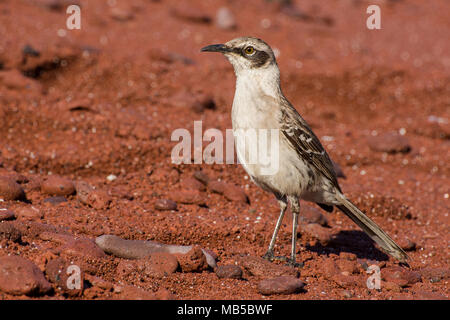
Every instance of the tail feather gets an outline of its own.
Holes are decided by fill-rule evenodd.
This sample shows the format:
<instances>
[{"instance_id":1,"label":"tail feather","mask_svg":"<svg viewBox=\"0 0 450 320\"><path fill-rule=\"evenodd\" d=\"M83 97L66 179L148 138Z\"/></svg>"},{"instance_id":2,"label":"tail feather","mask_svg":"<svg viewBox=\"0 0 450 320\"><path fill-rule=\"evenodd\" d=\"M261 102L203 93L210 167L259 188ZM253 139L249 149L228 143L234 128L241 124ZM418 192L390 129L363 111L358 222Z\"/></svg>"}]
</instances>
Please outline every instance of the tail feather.
<instances>
[{"instance_id":1,"label":"tail feather","mask_svg":"<svg viewBox=\"0 0 450 320\"><path fill-rule=\"evenodd\" d=\"M379 226L360 210L344 196L340 196L339 199L341 204L336 206L359 226L362 230L366 232L368 236L378 244L384 251L398 260L405 263L409 258L405 251L394 242Z\"/></svg>"}]
</instances>

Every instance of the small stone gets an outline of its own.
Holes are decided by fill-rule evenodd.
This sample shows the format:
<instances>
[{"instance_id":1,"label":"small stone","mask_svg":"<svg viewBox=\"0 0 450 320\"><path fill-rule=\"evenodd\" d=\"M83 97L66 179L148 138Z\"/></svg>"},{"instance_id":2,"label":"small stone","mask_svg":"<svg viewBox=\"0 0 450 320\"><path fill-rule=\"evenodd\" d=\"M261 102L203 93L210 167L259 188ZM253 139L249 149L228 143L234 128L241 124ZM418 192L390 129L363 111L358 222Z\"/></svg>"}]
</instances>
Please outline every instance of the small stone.
<instances>
[{"instance_id":1,"label":"small stone","mask_svg":"<svg viewBox=\"0 0 450 320\"><path fill-rule=\"evenodd\" d=\"M124 260L120 262L117 268L117 273L120 278L131 276L135 278L139 278L143 276L154 278L162 278L174 273L175 273L178 268L179 264L177 259L174 255L167 253L154 253L143 259L133 260Z\"/></svg>"},{"instance_id":2,"label":"small stone","mask_svg":"<svg viewBox=\"0 0 450 320\"><path fill-rule=\"evenodd\" d=\"M402 287L405 287L421 281L421 274L418 272L409 270L399 267L390 267L383 269L381 273L383 280L395 283Z\"/></svg>"},{"instance_id":3,"label":"small stone","mask_svg":"<svg viewBox=\"0 0 450 320\"><path fill-rule=\"evenodd\" d=\"M398 244L403 250L408 251L412 251L416 250L416 243L408 239L404 240L400 240L398 243Z\"/></svg>"},{"instance_id":4,"label":"small stone","mask_svg":"<svg viewBox=\"0 0 450 320\"><path fill-rule=\"evenodd\" d=\"M231 10L226 7L222 7L218 9L216 16L216 24L219 29L228 30L232 30L237 28L235 27L237 27L235 18Z\"/></svg>"},{"instance_id":5,"label":"small stone","mask_svg":"<svg viewBox=\"0 0 450 320\"><path fill-rule=\"evenodd\" d=\"M1 210L0 208L0 222L3 221L10 220L14 220L16 217L14 212L9 210Z\"/></svg>"},{"instance_id":6,"label":"small stone","mask_svg":"<svg viewBox=\"0 0 450 320\"><path fill-rule=\"evenodd\" d=\"M111 182L116 180L117 178L117 176L113 174L111 174L107 176L106 179L107 181Z\"/></svg>"},{"instance_id":7,"label":"small stone","mask_svg":"<svg viewBox=\"0 0 450 320\"><path fill-rule=\"evenodd\" d=\"M165 210L176 210L177 208L177 204L176 202L169 199L157 199L155 203L155 209L158 210L164 211Z\"/></svg>"},{"instance_id":8,"label":"small stone","mask_svg":"<svg viewBox=\"0 0 450 320\"><path fill-rule=\"evenodd\" d=\"M175 254L176 257L183 272L200 272L204 270L208 269L208 265L206 257L203 252L199 246L194 246L190 251L185 254Z\"/></svg>"},{"instance_id":9,"label":"small stone","mask_svg":"<svg viewBox=\"0 0 450 320\"><path fill-rule=\"evenodd\" d=\"M356 261L354 259L353 261L351 260L340 259L337 264L338 264L339 269L343 272L347 272L349 274L354 274L359 273L359 269Z\"/></svg>"},{"instance_id":10,"label":"small stone","mask_svg":"<svg viewBox=\"0 0 450 320\"><path fill-rule=\"evenodd\" d=\"M208 184L208 189L212 191L213 192L220 194L223 194L228 187L230 187L225 182L221 181L209 181Z\"/></svg>"},{"instance_id":11,"label":"small stone","mask_svg":"<svg viewBox=\"0 0 450 320\"><path fill-rule=\"evenodd\" d=\"M56 176L51 176L41 184L41 191L46 194L57 196L66 196L71 195L75 193L75 187L72 181L68 179L62 177Z\"/></svg>"},{"instance_id":12,"label":"small stone","mask_svg":"<svg viewBox=\"0 0 450 320\"><path fill-rule=\"evenodd\" d=\"M400 293L402 289L397 283L393 282L382 282L381 284L381 288L390 291L398 293Z\"/></svg>"},{"instance_id":13,"label":"small stone","mask_svg":"<svg viewBox=\"0 0 450 320\"><path fill-rule=\"evenodd\" d=\"M170 196L172 199L178 203L186 204L190 204L205 205L205 196L200 192L196 190L182 190L180 191L174 191Z\"/></svg>"},{"instance_id":14,"label":"small stone","mask_svg":"<svg viewBox=\"0 0 450 320\"><path fill-rule=\"evenodd\" d=\"M242 270L239 266L235 265L225 265L221 266L218 266L215 271L217 277L221 279L225 278L232 279L242 279L243 274Z\"/></svg>"},{"instance_id":15,"label":"small stone","mask_svg":"<svg viewBox=\"0 0 450 320\"><path fill-rule=\"evenodd\" d=\"M60 251L66 254L78 256L98 258L103 258L107 256L102 249L98 246L97 246L95 242L89 239L75 239L77 240L67 242L64 246L59 248L59 252Z\"/></svg>"},{"instance_id":16,"label":"small stone","mask_svg":"<svg viewBox=\"0 0 450 320\"><path fill-rule=\"evenodd\" d=\"M207 174L202 171L195 171L193 177L202 183L206 185L207 185L210 179Z\"/></svg>"},{"instance_id":17,"label":"small stone","mask_svg":"<svg viewBox=\"0 0 450 320\"><path fill-rule=\"evenodd\" d=\"M396 153L406 153L411 150L411 146L408 139L406 137L394 132L386 133L375 136L370 136L368 139L368 144L370 149L377 152Z\"/></svg>"},{"instance_id":18,"label":"small stone","mask_svg":"<svg viewBox=\"0 0 450 320\"><path fill-rule=\"evenodd\" d=\"M337 274L331 277L332 280L339 286L343 288L353 287L357 287L362 285L360 279L356 276L348 274L342 273L341 274Z\"/></svg>"},{"instance_id":19,"label":"small stone","mask_svg":"<svg viewBox=\"0 0 450 320\"><path fill-rule=\"evenodd\" d=\"M17 200L21 200L25 199L25 195L24 191L20 185L18 183L11 179L6 177L0 177L0 199L7 201Z\"/></svg>"},{"instance_id":20,"label":"small stone","mask_svg":"<svg viewBox=\"0 0 450 320\"><path fill-rule=\"evenodd\" d=\"M247 274L251 276L264 277L270 276L273 277L286 276L299 277L300 273L296 268L289 267L284 265L278 265L274 264L263 258L255 256L243 256L238 259L238 263Z\"/></svg>"},{"instance_id":21,"label":"small stone","mask_svg":"<svg viewBox=\"0 0 450 320\"><path fill-rule=\"evenodd\" d=\"M352 293L348 290L343 290L341 293L341 294L343 297L348 299L353 297Z\"/></svg>"},{"instance_id":22,"label":"small stone","mask_svg":"<svg viewBox=\"0 0 450 320\"><path fill-rule=\"evenodd\" d=\"M49 293L52 289L51 285L45 278L42 272L34 263L27 259L17 256L2 256L0 259L0 291L8 294L17 295L22 295L35 296Z\"/></svg>"},{"instance_id":23,"label":"small stone","mask_svg":"<svg viewBox=\"0 0 450 320\"><path fill-rule=\"evenodd\" d=\"M6 239L20 244L22 235L19 229L18 229L10 222L1 222L0 225L0 239Z\"/></svg>"},{"instance_id":24,"label":"small stone","mask_svg":"<svg viewBox=\"0 0 450 320\"><path fill-rule=\"evenodd\" d=\"M90 206L95 209L101 210L108 209L110 204L112 200L111 198L106 191L102 190L92 190L89 194L87 198L86 204Z\"/></svg>"},{"instance_id":25,"label":"small stone","mask_svg":"<svg viewBox=\"0 0 450 320\"><path fill-rule=\"evenodd\" d=\"M62 258L51 259L46 265L45 268L45 274L50 282L55 283L57 287L70 297L74 297L81 296L84 288L84 273L79 266L72 265ZM80 271L78 275L74 273Z\"/></svg>"},{"instance_id":26,"label":"small stone","mask_svg":"<svg viewBox=\"0 0 450 320\"><path fill-rule=\"evenodd\" d=\"M181 183L182 187L187 190L192 190L205 191L206 189L205 185L196 179L192 178L186 178L188 179L184 179Z\"/></svg>"},{"instance_id":27,"label":"small stone","mask_svg":"<svg viewBox=\"0 0 450 320\"><path fill-rule=\"evenodd\" d=\"M326 279L330 279L335 275L339 274L341 271L337 265L336 262L329 258L328 258L321 264L323 269L323 274Z\"/></svg>"},{"instance_id":28,"label":"small stone","mask_svg":"<svg viewBox=\"0 0 450 320\"><path fill-rule=\"evenodd\" d=\"M279 277L262 280L258 283L258 292L264 295L285 294L291 294L301 292L305 285L304 282L295 277L289 276L281 276Z\"/></svg>"},{"instance_id":29,"label":"small stone","mask_svg":"<svg viewBox=\"0 0 450 320\"><path fill-rule=\"evenodd\" d=\"M230 201L246 203L248 204L249 200L243 189L239 187L231 185L229 188L225 189L224 194L223 192L224 197Z\"/></svg>"},{"instance_id":30,"label":"small stone","mask_svg":"<svg viewBox=\"0 0 450 320\"><path fill-rule=\"evenodd\" d=\"M18 219L23 220L38 220L43 218L43 213L38 209L32 206L31 207L27 206L27 207L16 208L16 212Z\"/></svg>"},{"instance_id":31,"label":"small stone","mask_svg":"<svg viewBox=\"0 0 450 320\"><path fill-rule=\"evenodd\" d=\"M57 205L68 201L67 200L64 196L54 196L56 197L52 197L44 199L43 202L46 203L53 205Z\"/></svg>"},{"instance_id":32,"label":"small stone","mask_svg":"<svg viewBox=\"0 0 450 320\"><path fill-rule=\"evenodd\" d=\"M307 224L302 227L303 231L305 232L319 241L322 246L327 246L325 245L329 244L332 239L332 234L330 230L319 225L320 224L312 223L314 224L309 223L311 224Z\"/></svg>"},{"instance_id":33,"label":"small stone","mask_svg":"<svg viewBox=\"0 0 450 320\"><path fill-rule=\"evenodd\" d=\"M139 259L147 257L156 252L164 252L172 254L186 254L193 250L193 246L184 246L163 244L155 241L137 240L128 240L112 235L103 235L96 238L95 242L106 253L119 257L129 259ZM215 255L212 254L210 250L202 249L201 250L208 264L212 269L216 267Z\"/></svg>"},{"instance_id":34,"label":"small stone","mask_svg":"<svg viewBox=\"0 0 450 320\"><path fill-rule=\"evenodd\" d=\"M306 223L315 223L325 227L328 226L328 219L317 209L310 206L303 206L301 210L301 213L299 217L300 218L299 220Z\"/></svg>"}]
</instances>

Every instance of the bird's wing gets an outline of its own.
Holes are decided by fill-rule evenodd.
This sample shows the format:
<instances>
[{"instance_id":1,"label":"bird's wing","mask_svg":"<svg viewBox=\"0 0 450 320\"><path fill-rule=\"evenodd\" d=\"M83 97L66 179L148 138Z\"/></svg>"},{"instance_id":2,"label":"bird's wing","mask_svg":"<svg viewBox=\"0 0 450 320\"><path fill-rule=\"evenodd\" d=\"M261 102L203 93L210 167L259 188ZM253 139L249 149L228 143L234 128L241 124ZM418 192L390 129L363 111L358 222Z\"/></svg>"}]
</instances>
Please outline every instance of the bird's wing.
<instances>
[{"instance_id":1,"label":"bird's wing","mask_svg":"<svg viewBox=\"0 0 450 320\"><path fill-rule=\"evenodd\" d=\"M341 191L339 186L333 166L330 158L318 139L306 122L294 108L290 104L287 108L283 108L281 115L281 130L283 134L287 139L300 157L312 165L321 174L330 180L337 190Z\"/></svg>"}]
</instances>

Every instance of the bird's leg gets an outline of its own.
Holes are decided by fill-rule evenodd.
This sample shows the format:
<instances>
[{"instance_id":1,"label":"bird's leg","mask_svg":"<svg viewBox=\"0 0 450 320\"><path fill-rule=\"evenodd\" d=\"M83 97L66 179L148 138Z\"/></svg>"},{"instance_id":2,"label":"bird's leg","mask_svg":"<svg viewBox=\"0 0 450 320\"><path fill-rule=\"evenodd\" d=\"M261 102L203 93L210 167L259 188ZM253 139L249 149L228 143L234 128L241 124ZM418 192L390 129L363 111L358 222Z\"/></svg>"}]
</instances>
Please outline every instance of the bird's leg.
<instances>
[{"instance_id":1,"label":"bird's leg","mask_svg":"<svg viewBox=\"0 0 450 320\"><path fill-rule=\"evenodd\" d=\"M280 214L275 227L269 247L266 253L263 257L265 259L272 261L275 259L282 259L279 257L275 257L274 254L274 247L276 240L277 235L281 225L288 203L286 197L279 197L278 200L280 207Z\"/></svg>"},{"instance_id":2,"label":"bird's leg","mask_svg":"<svg viewBox=\"0 0 450 320\"><path fill-rule=\"evenodd\" d=\"M301 265L296 263L296 250L297 236L298 218L300 211L300 205L299 201L297 197L289 197L289 202L291 203L291 207L293 219L292 232L291 256L288 262L288 264L295 267Z\"/></svg>"}]
</instances>

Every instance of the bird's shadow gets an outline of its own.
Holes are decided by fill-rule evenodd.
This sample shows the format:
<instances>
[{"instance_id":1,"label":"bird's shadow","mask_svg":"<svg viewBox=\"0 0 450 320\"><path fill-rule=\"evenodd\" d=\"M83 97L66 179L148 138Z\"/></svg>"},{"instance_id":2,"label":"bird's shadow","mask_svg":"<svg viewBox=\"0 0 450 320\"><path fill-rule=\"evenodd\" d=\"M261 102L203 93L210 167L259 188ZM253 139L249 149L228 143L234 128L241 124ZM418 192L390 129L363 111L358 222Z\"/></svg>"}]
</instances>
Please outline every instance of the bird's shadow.
<instances>
[{"instance_id":1,"label":"bird's shadow","mask_svg":"<svg viewBox=\"0 0 450 320\"><path fill-rule=\"evenodd\" d=\"M333 236L332 240L325 246L317 242L313 245L307 245L306 248L311 251L315 252L319 255L339 254L342 252L354 253L358 258L379 261L387 261L389 258L387 254L375 247L374 243L364 232L357 230L343 230Z\"/></svg>"}]
</instances>

